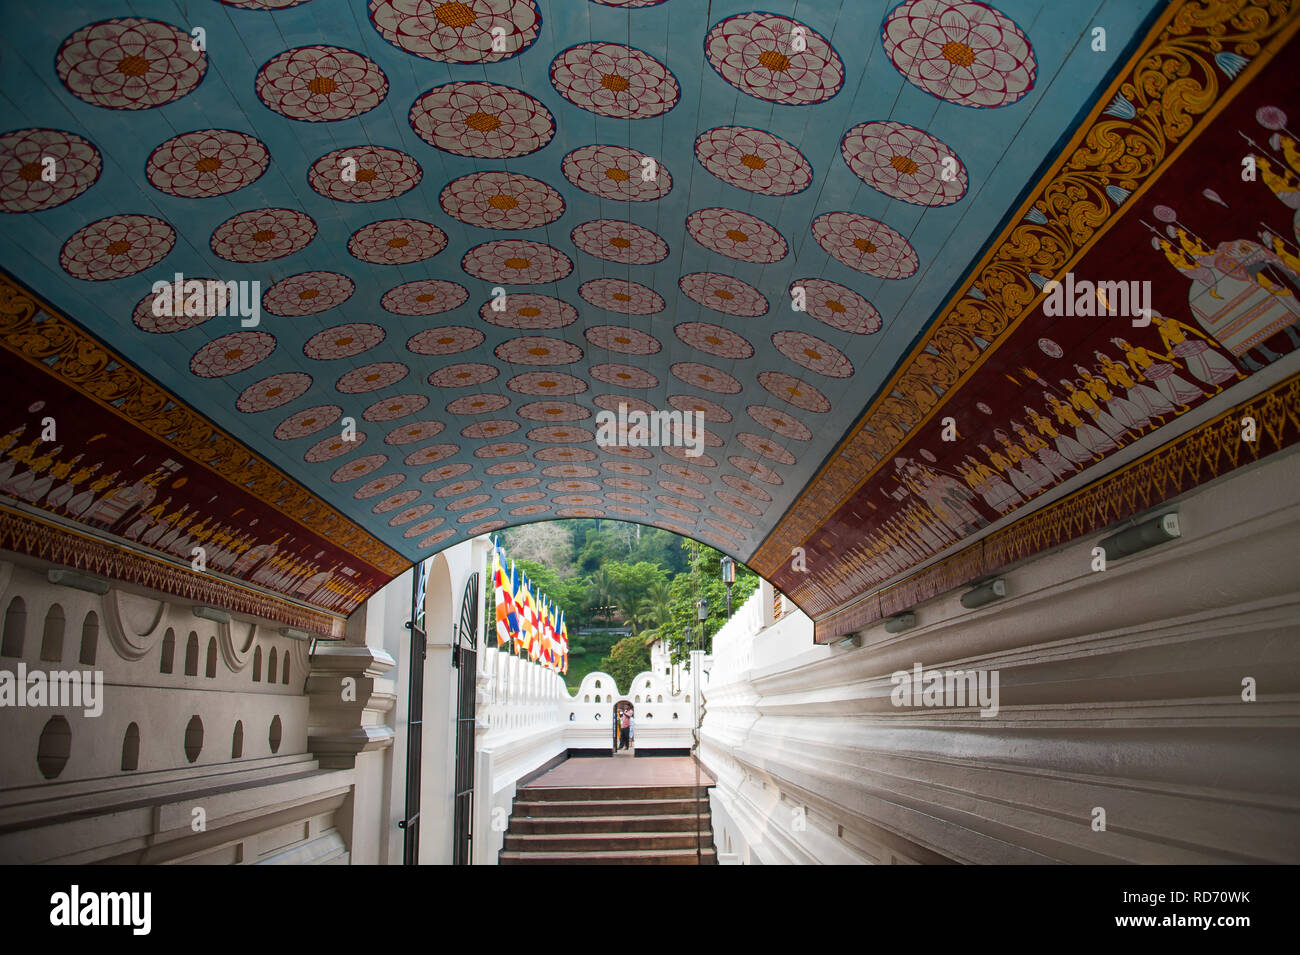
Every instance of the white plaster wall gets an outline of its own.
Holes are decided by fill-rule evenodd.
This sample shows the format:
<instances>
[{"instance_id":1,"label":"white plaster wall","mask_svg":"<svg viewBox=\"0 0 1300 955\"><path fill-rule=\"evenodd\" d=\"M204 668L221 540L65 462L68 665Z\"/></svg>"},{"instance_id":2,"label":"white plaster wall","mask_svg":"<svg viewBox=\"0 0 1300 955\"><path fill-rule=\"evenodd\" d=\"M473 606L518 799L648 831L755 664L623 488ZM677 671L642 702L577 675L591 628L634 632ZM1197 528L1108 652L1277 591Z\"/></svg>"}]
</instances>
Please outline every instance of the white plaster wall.
<instances>
[{"instance_id":1,"label":"white plaster wall","mask_svg":"<svg viewBox=\"0 0 1300 955\"><path fill-rule=\"evenodd\" d=\"M1091 552L1101 532L1006 570L1007 599L973 612L960 607L958 590L916 607L917 628L890 636L880 622L859 634L859 644L813 647L811 624L798 614L763 632L715 642L715 667L703 731L703 759L720 780L714 794L714 824L723 861L763 863L858 862L1293 863L1300 860L1300 642L1300 453L1273 457L1177 499L1184 537L1093 571ZM890 674L918 663L928 667L998 670L1002 709L993 719L973 710L894 707ZM1258 680L1258 702L1242 701L1242 679ZM1092 829L1094 808L1106 809L1107 831Z\"/></svg>"}]
</instances>

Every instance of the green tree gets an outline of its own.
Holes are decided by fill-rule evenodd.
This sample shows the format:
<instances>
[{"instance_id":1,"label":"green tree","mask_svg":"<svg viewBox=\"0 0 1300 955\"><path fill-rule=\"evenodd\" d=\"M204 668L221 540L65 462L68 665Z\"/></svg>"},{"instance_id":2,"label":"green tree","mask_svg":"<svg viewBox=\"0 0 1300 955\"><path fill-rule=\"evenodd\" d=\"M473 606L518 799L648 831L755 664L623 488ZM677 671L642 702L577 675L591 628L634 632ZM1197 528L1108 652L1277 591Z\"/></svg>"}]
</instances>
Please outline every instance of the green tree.
<instances>
[{"instance_id":1,"label":"green tree","mask_svg":"<svg viewBox=\"0 0 1300 955\"><path fill-rule=\"evenodd\" d=\"M649 651L640 638L631 636L621 640L612 647L608 655L601 660L596 669L607 673L614 678L620 689L620 693L630 692L632 682L638 674L649 669L650 665Z\"/></svg>"}]
</instances>

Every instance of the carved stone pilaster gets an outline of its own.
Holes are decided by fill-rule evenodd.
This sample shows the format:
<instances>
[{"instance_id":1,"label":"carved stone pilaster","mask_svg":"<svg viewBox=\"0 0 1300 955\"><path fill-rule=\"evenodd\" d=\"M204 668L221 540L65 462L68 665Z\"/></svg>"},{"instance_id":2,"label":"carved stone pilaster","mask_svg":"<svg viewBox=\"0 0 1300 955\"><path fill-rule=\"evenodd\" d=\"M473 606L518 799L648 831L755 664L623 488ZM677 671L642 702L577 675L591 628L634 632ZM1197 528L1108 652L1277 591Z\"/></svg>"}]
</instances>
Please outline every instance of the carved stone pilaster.
<instances>
[{"instance_id":1,"label":"carved stone pilaster","mask_svg":"<svg viewBox=\"0 0 1300 955\"><path fill-rule=\"evenodd\" d=\"M325 768L352 768L359 753L385 749L393 745L394 729L387 721L387 714L395 707L396 695L393 681L379 678L397 664L385 650L363 645L335 644L317 647L311 658L312 670L305 689L310 700L308 736L308 747Z\"/></svg>"}]
</instances>

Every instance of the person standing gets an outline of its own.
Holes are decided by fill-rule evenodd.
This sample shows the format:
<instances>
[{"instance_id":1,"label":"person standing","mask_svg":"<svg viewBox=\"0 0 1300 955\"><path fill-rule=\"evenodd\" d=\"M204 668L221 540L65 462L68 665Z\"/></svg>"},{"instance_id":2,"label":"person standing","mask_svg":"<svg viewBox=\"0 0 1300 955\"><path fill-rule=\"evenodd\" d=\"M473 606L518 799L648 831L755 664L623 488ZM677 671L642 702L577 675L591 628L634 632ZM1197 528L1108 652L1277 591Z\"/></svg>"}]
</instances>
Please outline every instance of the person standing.
<instances>
[{"instance_id":1,"label":"person standing","mask_svg":"<svg viewBox=\"0 0 1300 955\"><path fill-rule=\"evenodd\" d=\"M625 709L621 712L619 721L620 733L620 740L619 749L628 749L630 733L630 717L627 710Z\"/></svg>"}]
</instances>

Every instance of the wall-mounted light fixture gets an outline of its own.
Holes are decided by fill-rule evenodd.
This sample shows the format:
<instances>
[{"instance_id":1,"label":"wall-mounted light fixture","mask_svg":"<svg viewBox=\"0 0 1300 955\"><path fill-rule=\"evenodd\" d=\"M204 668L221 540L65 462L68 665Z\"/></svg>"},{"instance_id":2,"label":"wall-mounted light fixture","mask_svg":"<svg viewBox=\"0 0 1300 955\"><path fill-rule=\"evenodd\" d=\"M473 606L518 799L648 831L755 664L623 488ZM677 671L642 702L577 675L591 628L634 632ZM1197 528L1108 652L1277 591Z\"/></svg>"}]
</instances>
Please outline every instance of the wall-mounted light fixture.
<instances>
[{"instance_id":1,"label":"wall-mounted light fixture","mask_svg":"<svg viewBox=\"0 0 1300 955\"><path fill-rule=\"evenodd\" d=\"M1177 511L1173 511L1128 528L1101 540L1099 545L1103 550L1107 560L1113 560L1122 558L1180 537L1181 530Z\"/></svg>"},{"instance_id":2,"label":"wall-mounted light fixture","mask_svg":"<svg viewBox=\"0 0 1300 955\"><path fill-rule=\"evenodd\" d=\"M226 611L202 605L195 605L192 610L195 616L223 624L228 624L231 619L230 614Z\"/></svg>"},{"instance_id":3,"label":"wall-mounted light fixture","mask_svg":"<svg viewBox=\"0 0 1300 955\"><path fill-rule=\"evenodd\" d=\"M281 627L278 631L281 636L301 641L308 641L312 639L312 635L305 631L299 629L287 627Z\"/></svg>"},{"instance_id":4,"label":"wall-mounted light fixture","mask_svg":"<svg viewBox=\"0 0 1300 955\"><path fill-rule=\"evenodd\" d=\"M963 595L960 599L961 604L968 609L974 609L985 606L1005 597L1006 593L1005 582L1002 577L988 582Z\"/></svg>"},{"instance_id":5,"label":"wall-mounted light fixture","mask_svg":"<svg viewBox=\"0 0 1300 955\"><path fill-rule=\"evenodd\" d=\"M914 612L909 611L886 619L885 624L886 633L893 634L901 633L916 626L916 616Z\"/></svg>"},{"instance_id":6,"label":"wall-mounted light fixture","mask_svg":"<svg viewBox=\"0 0 1300 955\"><path fill-rule=\"evenodd\" d=\"M47 580L52 584L69 587L98 595L105 595L110 588L110 582L105 579L65 569L48 569L47 574Z\"/></svg>"}]
</instances>

